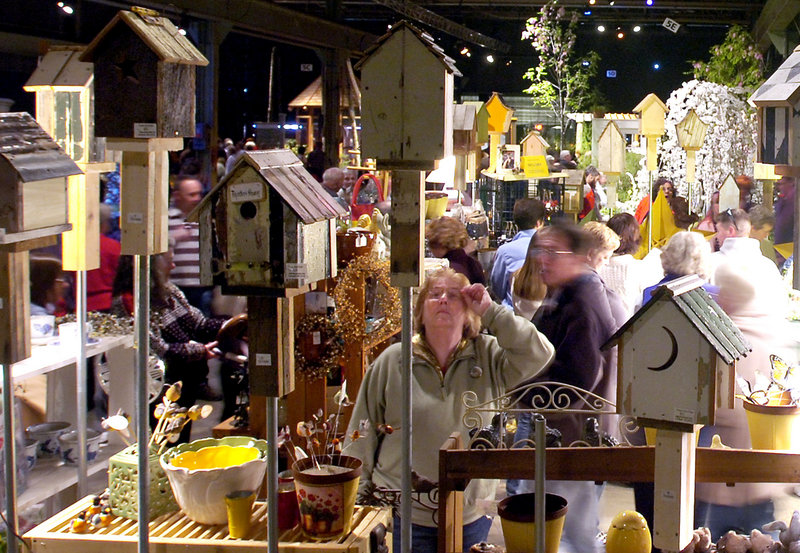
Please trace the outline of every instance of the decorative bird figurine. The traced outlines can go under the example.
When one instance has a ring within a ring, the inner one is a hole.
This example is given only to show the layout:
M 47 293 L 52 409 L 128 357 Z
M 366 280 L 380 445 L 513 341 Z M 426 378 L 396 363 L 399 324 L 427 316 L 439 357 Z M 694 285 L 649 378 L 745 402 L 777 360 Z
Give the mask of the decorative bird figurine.
M 606 553 L 647 553 L 651 552 L 652 541 L 651 534 L 644 516 L 635 511 L 627 510 L 616 514 L 611 522 L 606 539 Z
M 86 533 L 89 528 L 89 522 L 87 521 L 84 513 L 80 513 L 72 522 L 70 531 L 73 533 Z
M 712 438 L 711 446 L 709 446 L 713 449 L 731 449 L 730 447 L 723 444 L 719 435 L 718 434 L 714 434 Z

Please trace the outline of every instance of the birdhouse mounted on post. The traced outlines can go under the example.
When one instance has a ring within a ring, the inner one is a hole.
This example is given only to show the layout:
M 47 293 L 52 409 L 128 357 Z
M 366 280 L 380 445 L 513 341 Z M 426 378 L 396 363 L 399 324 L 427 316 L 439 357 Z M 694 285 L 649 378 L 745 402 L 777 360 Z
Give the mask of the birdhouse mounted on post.
M 224 293 L 231 294 L 285 297 L 288 291 L 303 288 L 310 284 L 336 275 L 335 218 L 348 214 L 304 168 L 301 161 L 288 149 L 245 152 L 229 174 L 212 189 L 186 219 L 200 224 L 201 260 L 201 282 L 212 285 L 212 275 L 218 275 Z
M 671 281 L 655 290 L 650 300 L 603 345 L 603 350 L 618 345 L 618 413 L 637 417 L 638 424 L 658 428 L 655 450 L 654 487 L 654 546 L 667 551 L 680 551 L 691 541 L 693 528 L 695 467 L 696 455 L 694 425 L 714 425 L 716 408 L 733 408 L 735 373 L 735 361 L 750 351 L 741 333 L 729 318 L 702 287 L 703 281 L 694 274 Z
M 748 100 L 757 110 L 759 148 L 757 152 L 758 163 L 777 165 L 776 171 L 779 175 L 800 176 L 800 147 L 797 142 L 800 138 L 800 111 L 796 111 L 800 100 L 800 77 L 797 72 L 800 67 L 800 47 L 797 47 L 772 75 L 758 88 Z
M 169 19 L 151 10 L 135 7 L 131 11 L 121 10 L 89 44 L 80 59 L 94 64 L 96 109 L 94 114 L 97 136 L 121 138 L 167 138 L 195 136 L 195 66 L 206 66 L 208 61 Z
M 695 153 L 702 147 L 708 126 L 709 125 L 701 120 L 694 109 L 690 109 L 682 121 L 676 125 L 677 138 L 680 146 L 686 151 L 687 159 L 687 183 L 695 183 Z
M 355 67 L 361 70 L 362 91 L 362 156 L 375 158 L 379 169 L 401 169 L 430 170 L 434 168 L 434 161 L 452 155 L 453 126 L 453 98 L 454 76 L 460 76 L 453 59 L 449 57 L 434 43 L 433 38 L 404 20 L 392 26 L 391 30 L 377 40 Z
M 476 154 L 477 144 L 477 110 L 474 105 L 462 104 L 455 104 L 454 108 L 453 123 L 453 153 L 455 157 L 455 174 L 453 186 L 458 190 L 466 190 L 466 176 L 469 172 L 470 179 L 475 180 L 477 168 L 477 158 Z
M 657 139 L 665 133 L 665 116 L 668 110 L 665 104 L 654 94 L 650 92 L 632 111 L 640 114 L 641 125 L 640 134 L 644 135 L 647 139 L 647 170 L 652 171 L 657 169 Z
M 547 156 L 547 150 L 550 146 L 548 142 L 542 137 L 540 132 L 535 130 L 529 132 L 522 140 L 520 143 L 521 149 L 521 157 L 532 156 Z
M 507 105 L 499 93 L 493 91 L 492 95 L 485 104 L 485 108 L 488 115 L 488 131 L 490 144 L 489 148 L 490 155 L 489 172 L 497 172 L 498 150 L 500 146 L 500 137 L 508 131 L 513 117 L 514 109 Z

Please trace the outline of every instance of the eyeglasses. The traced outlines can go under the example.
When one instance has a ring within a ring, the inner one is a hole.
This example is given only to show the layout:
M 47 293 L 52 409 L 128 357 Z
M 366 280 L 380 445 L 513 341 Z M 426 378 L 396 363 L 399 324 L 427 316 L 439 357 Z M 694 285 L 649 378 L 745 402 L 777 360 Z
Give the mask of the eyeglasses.
M 460 289 L 456 288 L 438 288 L 432 288 L 428 293 L 426 299 L 435 301 L 438 300 L 444 296 L 449 301 L 461 300 L 461 293 Z
M 731 224 L 738 233 L 739 229 L 734 217 L 732 208 L 727 208 L 723 213 L 727 216 Z
M 532 248 L 530 251 L 530 255 L 536 257 L 544 257 L 553 258 L 562 255 L 568 254 L 572 254 L 574 252 L 567 250 L 557 250 L 545 248 Z

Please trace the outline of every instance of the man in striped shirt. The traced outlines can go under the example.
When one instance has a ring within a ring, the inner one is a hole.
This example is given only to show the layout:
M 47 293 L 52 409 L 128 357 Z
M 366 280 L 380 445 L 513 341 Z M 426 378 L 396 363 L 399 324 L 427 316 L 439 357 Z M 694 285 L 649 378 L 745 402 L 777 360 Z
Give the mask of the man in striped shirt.
M 169 236 L 175 240 L 174 259 L 175 268 L 171 271 L 170 280 L 182 290 L 190 304 L 201 310 L 206 316 L 210 316 L 211 287 L 201 285 L 200 281 L 199 232 L 199 224 L 185 221 L 186 217 L 199 203 L 203 196 L 203 185 L 197 177 L 191 176 L 177 176 L 172 193 L 172 207 L 169 211 Z

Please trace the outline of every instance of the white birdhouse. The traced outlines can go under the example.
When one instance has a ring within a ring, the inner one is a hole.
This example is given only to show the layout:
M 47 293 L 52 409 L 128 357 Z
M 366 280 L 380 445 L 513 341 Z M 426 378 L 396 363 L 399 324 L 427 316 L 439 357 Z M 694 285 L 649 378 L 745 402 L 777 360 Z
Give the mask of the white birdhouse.
M 736 209 L 739 207 L 740 193 L 734 177 L 730 174 L 728 174 L 719 190 L 719 208 L 720 212 L 730 209 Z
M 601 172 L 609 174 L 619 174 L 625 172 L 625 163 L 626 141 L 619 128 L 614 122 L 609 120 L 609 122 L 601 134 L 598 140 L 597 151 L 597 167 Z
M 336 275 L 335 217 L 346 215 L 346 211 L 304 168 L 301 161 L 288 149 L 245 152 L 227 176 L 212 189 L 186 219 L 200 224 L 201 280 L 210 286 L 213 275 L 220 274 L 223 293 L 253 296 L 285 296 L 286 292 Z
M 650 300 L 608 340 L 604 348 L 618 345 L 618 413 L 652 421 L 689 425 L 714 423 L 715 407 L 733 408 L 734 362 L 751 351 L 741 333 L 706 291 L 701 286 L 703 282 L 698 276 L 692 275 L 674 280 L 656 290 Z
M 434 42 L 431 36 L 417 29 L 406 21 L 400 21 L 365 52 L 365 56 L 355 67 L 361 70 L 362 94 L 362 156 L 376 158 L 379 167 L 390 169 L 426 170 L 433 169 L 435 160 L 451 155 L 453 142 L 453 98 L 454 76 L 461 76 L 454 63 Z

